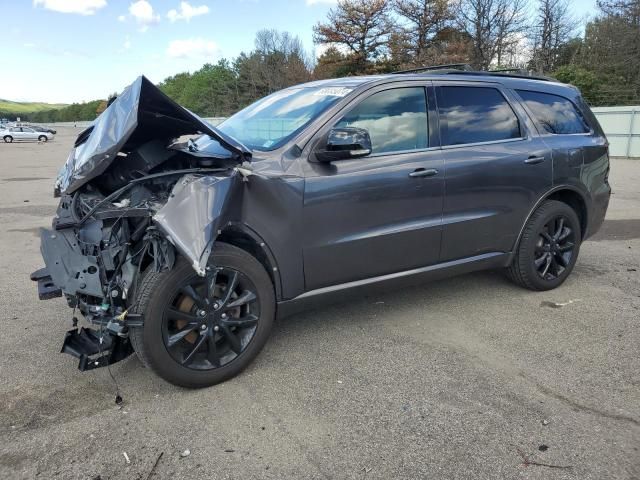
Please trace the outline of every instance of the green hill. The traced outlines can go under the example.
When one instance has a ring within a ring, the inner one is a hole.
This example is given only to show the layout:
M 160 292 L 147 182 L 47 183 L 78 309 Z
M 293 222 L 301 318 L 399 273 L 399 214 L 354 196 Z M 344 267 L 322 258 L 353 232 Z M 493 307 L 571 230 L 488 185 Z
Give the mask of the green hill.
M 31 113 L 49 110 L 64 108 L 67 104 L 52 104 L 40 102 L 16 102 L 0 99 L 0 112 L 8 114 L 18 114 Z

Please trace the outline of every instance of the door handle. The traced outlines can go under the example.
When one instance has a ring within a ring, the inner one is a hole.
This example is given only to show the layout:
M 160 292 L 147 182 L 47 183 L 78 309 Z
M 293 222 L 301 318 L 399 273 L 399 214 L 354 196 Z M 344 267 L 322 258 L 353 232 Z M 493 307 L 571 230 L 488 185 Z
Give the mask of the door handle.
M 531 156 L 523 162 L 526 164 L 533 165 L 533 164 L 537 164 L 541 163 L 545 161 L 545 157 L 543 156 Z
M 410 175 L 409 176 L 413 178 L 424 177 L 429 177 L 434 176 L 438 174 L 438 170 L 434 169 L 429 169 L 419 168 L 408 174 Z

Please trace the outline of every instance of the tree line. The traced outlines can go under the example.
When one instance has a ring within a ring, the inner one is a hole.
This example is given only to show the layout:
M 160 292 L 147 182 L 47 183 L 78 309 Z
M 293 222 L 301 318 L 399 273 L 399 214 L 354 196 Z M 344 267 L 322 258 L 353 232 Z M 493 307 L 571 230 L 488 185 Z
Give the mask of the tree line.
M 106 109 L 107 104 L 107 100 L 95 100 L 89 102 L 75 103 L 61 108 L 16 114 L 15 112 L 5 112 L 0 109 L 0 118 L 14 119 L 19 117 L 21 121 L 37 123 L 71 122 L 89 120 L 95 119 L 97 115 Z
M 596 106 L 640 103 L 640 0 L 598 0 L 598 14 L 585 25 L 583 34 L 581 20 L 571 7 L 570 0 L 340 0 L 337 6 L 329 12 L 327 19 L 314 26 L 314 39 L 317 44 L 329 46 L 319 58 L 313 72 L 315 78 L 372 73 L 382 73 L 424 66 L 463 63 L 480 70 L 517 69 L 552 77 L 580 88 L 588 102 Z
M 383 73 L 431 65 L 466 64 L 481 70 L 517 69 L 552 77 L 580 88 L 588 102 L 594 106 L 640 104 L 640 0 L 598 0 L 598 14 L 582 28 L 576 13 L 572 11 L 570 0 L 340 0 L 313 29 L 314 44 L 323 52 L 317 59 L 305 50 L 299 38 L 274 30 L 263 30 L 257 33 L 253 50 L 230 60 L 223 59 L 214 64 L 208 63 L 193 73 L 180 73 L 162 81 L 158 86 L 178 103 L 203 116 L 227 116 L 260 98 L 280 89 L 310 80 L 356 75 Z M 106 107 L 106 100 L 72 105 L 59 110 L 28 114 L 28 120 L 41 122 L 91 120 Z

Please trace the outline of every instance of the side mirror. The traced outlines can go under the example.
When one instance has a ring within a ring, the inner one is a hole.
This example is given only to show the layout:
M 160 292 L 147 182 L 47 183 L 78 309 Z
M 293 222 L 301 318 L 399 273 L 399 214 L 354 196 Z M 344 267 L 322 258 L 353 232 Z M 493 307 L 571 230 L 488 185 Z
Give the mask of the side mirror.
M 350 127 L 343 127 L 330 130 L 327 139 L 325 148 L 316 152 L 316 157 L 318 161 L 325 162 L 363 157 L 371 154 L 372 150 L 371 138 L 368 131 L 362 128 Z

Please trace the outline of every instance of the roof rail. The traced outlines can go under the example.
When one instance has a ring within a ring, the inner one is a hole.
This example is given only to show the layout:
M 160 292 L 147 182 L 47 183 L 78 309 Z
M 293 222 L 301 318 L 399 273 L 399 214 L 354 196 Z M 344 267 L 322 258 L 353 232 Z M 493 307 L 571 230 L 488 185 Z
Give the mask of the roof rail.
M 512 68 L 504 68 L 489 70 L 489 72 L 494 73 L 514 73 L 522 75 L 532 75 L 532 72 L 523 68 L 520 68 L 514 67 Z
M 405 70 L 402 70 L 391 72 L 393 74 L 402 74 L 417 73 L 425 71 L 442 70 L 468 71 L 473 70 L 469 64 L 463 63 L 456 63 L 454 64 L 446 64 L 430 66 L 425 66 L 417 68 Z
M 537 80 L 546 81 L 555 81 L 553 78 L 541 75 L 537 75 L 521 69 L 499 69 L 501 70 L 483 71 L 471 71 L 449 72 L 446 73 L 465 75 L 491 76 L 502 77 L 516 78 Z M 516 73 L 509 73 L 514 72 Z
M 393 74 L 408 74 L 426 72 L 441 75 L 465 75 L 488 76 L 495 76 L 517 78 L 530 79 L 546 81 L 556 81 L 548 76 L 538 75 L 521 68 L 505 68 L 485 71 L 479 70 L 474 70 L 469 64 L 463 63 L 458 64 L 450 64 L 422 67 L 412 69 L 390 72 Z

